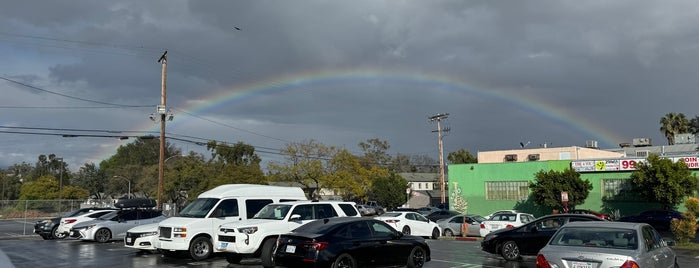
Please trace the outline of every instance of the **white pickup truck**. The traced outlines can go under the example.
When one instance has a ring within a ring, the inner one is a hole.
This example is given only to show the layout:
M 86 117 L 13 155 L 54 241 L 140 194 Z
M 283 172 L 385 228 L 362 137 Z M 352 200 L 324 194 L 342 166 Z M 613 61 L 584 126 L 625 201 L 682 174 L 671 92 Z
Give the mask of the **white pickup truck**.
M 222 224 L 215 238 L 214 246 L 217 251 L 224 252 L 229 263 L 239 264 L 243 257 L 261 257 L 262 267 L 274 267 L 272 256 L 278 235 L 287 233 L 300 226 L 314 220 L 335 217 L 361 217 L 353 202 L 329 201 L 295 201 L 269 204 L 261 209 L 252 219 Z

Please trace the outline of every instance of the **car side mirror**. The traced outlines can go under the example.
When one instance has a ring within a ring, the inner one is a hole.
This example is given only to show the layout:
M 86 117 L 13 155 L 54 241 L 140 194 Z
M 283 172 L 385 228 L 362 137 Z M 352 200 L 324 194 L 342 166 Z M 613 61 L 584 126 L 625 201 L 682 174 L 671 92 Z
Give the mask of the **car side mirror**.
M 217 208 L 212 212 L 211 217 L 213 217 L 218 218 L 222 216 L 223 214 L 223 212 L 221 208 Z
M 297 214 L 292 214 L 289 220 L 290 221 L 300 221 L 301 219 L 301 215 Z

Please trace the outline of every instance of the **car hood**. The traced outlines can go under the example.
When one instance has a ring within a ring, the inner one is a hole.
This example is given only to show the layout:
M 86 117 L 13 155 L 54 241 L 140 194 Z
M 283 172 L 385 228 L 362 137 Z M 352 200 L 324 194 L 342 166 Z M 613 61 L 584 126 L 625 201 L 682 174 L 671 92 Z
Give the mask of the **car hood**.
M 151 223 L 153 224 L 149 224 L 141 225 L 137 226 L 128 230 L 127 232 L 135 233 L 146 232 L 153 232 L 158 231 L 159 225 L 159 223 Z

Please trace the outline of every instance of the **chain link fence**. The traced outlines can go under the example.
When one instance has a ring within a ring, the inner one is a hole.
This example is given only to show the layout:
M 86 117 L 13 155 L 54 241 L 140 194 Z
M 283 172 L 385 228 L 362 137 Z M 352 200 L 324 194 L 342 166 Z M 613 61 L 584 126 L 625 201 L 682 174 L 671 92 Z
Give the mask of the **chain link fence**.
M 115 200 L 110 199 L 98 200 L 69 200 L 0 200 L 0 220 L 5 219 L 43 219 L 59 217 L 73 211 L 81 208 L 94 207 L 114 207 Z M 164 216 L 171 216 L 176 214 L 177 210 L 176 204 L 168 203 L 164 203 L 162 208 Z

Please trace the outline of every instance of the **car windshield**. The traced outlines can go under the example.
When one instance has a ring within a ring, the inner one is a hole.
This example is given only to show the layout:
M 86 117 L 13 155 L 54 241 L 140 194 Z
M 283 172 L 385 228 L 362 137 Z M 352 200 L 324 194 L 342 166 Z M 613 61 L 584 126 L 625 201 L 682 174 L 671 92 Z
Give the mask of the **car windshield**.
M 268 204 L 259 211 L 253 218 L 256 219 L 268 219 L 281 220 L 285 218 L 287 214 L 290 210 L 292 206 L 288 204 Z
M 590 227 L 562 227 L 551 240 L 550 244 L 553 245 L 569 246 L 592 247 L 636 250 L 638 246 L 636 239 L 637 235 L 636 231 L 632 229 L 614 228 Z
M 198 198 L 184 208 L 179 212 L 179 216 L 182 217 L 201 218 L 205 218 L 208 213 L 218 203 L 219 199 L 215 198 Z
M 487 219 L 481 216 L 472 216 L 474 217 L 470 217 L 474 220 L 480 223 L 481 222 L 486 221 Z

